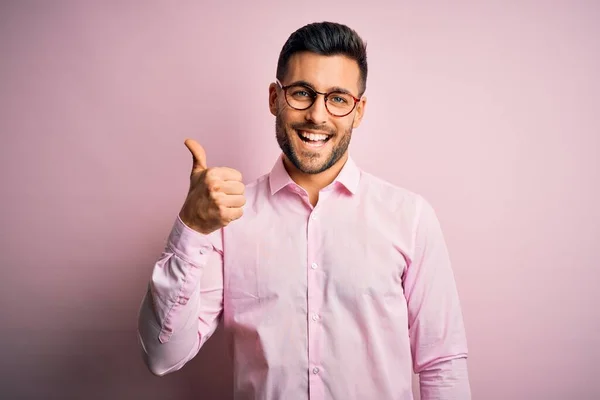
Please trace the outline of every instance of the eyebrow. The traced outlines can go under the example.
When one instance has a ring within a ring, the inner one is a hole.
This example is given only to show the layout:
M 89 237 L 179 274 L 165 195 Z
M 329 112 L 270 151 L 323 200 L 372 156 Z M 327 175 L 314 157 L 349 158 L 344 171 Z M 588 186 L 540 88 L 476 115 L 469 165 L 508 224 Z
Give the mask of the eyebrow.
M 315 91 L 317 91 L 315 87 L 313 85 L 306 81 L 302 80 L 298 80 L 287 85 L 285 86 L 294 86 L 296 85 L 305 86 Z M 353 95 L 350 91 L 344 88 L 336 86 L 332 87 L 331 86 L 327 92 L 337 92 L 347 94 L 354 96 Z

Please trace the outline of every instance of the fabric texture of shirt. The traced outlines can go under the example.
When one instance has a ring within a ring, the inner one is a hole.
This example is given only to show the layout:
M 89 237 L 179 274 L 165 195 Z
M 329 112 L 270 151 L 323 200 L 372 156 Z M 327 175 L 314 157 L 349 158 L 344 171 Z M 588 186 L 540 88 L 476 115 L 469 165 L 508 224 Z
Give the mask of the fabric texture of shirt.
M 222 320 L 234 363 L 234 399 L 280 399 L 291 400 L 412 399 L 412 371 L 419 374 L 422 400 L 471 399 L 466 362 L 467 344 L 459 298 L 446 244 L 434 209 L 422 196 L 384 181 L 362 170 L 349 158 L 333 183 L 321 190 L 315 208 L 310 204 L 307 192 L 292 181 L 279 157 L 271 172 L 246 186 L 244 216 L 226 227 L 206 236 L 192 230 L 177 217 L 163 252 L 156 262 L 139 315 L 139 337 L 147 364 L 156 375 L 163 375 L 177 370 L 194 357 Z

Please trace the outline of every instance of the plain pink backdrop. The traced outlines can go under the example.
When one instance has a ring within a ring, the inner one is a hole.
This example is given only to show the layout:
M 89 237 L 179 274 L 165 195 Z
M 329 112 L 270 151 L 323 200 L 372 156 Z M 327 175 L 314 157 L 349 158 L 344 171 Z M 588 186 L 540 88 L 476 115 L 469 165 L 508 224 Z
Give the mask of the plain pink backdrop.
M 137 313 L 152 267 L 186 195 L 191 158 L 182 141 L 191 136 L 206 146 L 209 166 L 225 165 L 242 170 L 246 183 L 269 171 L 279 152 L 267 103 L 268 84 L 274 80 L 277 56 L 289 33 L 307 23 L 329 19 L 351 25 L 368 41 L 369 73 L 365 122 L 354 134 L 351 151 L 361 168 L 427 197 L 438 212 L 449 245 L 464 312 L 470 350 L 469 368 L 474 400 L 600 399 L 597 373 L 600 353 L 599 270 L 600 210 L 600 84 L 600 5 L 596 2 L 426 2 L 265 2 L 53 1 L 14 1 L 0 4 L 0 224 L 1 288 L 0 395 L 4 399 L 55 398 L 118 399 L 230 399 L 231 364 L 221 335 L 216 335 L 185 369 L 160 379 L 151 375 L 142 362 L 136 336 Z

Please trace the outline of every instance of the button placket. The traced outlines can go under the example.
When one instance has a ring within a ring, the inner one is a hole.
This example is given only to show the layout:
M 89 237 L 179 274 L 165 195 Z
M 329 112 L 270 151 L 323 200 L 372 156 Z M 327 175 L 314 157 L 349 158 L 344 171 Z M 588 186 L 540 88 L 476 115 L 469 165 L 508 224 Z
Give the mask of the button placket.
M 309 397 L 320 397 L 323 390 L 323 383 L 319 375 L 323 372 L 320 367 L 321 361 L 321 353 L 322 329 L 320 312 L 323 302 L 323 277 L 322 268 L 319 250 L 322 237 L 322 233 L 320 229 L 322 221 L 319 214 L 321 208 L 313 208 L 311 213 L 308 215 L 307 244 L 307 254 L 308 258 L 307 269 L 307 278 L 308 292 L 307 305 L 308 351 L 308 370 L 312 377 L 309 382 Z

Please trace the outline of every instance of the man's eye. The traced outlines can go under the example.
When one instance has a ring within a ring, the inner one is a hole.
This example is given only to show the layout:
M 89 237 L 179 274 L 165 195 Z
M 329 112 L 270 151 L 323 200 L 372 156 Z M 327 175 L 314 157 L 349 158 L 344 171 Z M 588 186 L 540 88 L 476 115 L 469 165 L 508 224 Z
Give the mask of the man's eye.
M 342 96 L 332 96 L 331 99 L 334 103 L 340 104 L 344 104 L 348 103 L 348 99 Z
M 304 90 L 297 90 L 291 93 L 295 97 L 311 97 L 310 93 Z

